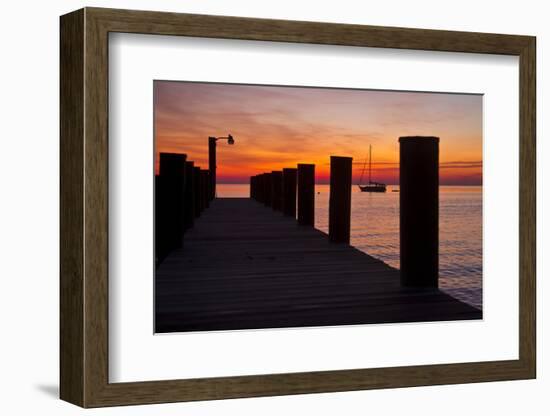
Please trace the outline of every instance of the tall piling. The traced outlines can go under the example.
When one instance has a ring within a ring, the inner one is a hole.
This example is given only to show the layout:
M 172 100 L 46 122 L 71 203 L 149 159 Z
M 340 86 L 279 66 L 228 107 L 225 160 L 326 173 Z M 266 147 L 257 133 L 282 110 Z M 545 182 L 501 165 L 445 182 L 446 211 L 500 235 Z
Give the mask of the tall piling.
M 267 206 L 271 206 L 271 177 L 270 173 L 264 173 L 261 175 L 262 191 L 262 203 Z
M 315 194 L 314 196 L 315 178 L 315 164 L 298 164 L 297 173 L 297 195 L 298 223 L 301 225 L 314 226 Z
M 439 264 L 439 137 L 408 136 L 399 138 L 400 148 L 400 260 L 401 282 L 403 286 L 438 288 Z
M 192 228 L 194 222 L 195 214 L 195 192 L 194 169 L 194 162 L 190 161 L 185 161 L 185 180 L 184 203 L 184 229 L 187 230 Z
M 352 170 L 352 157 L 331 156 L 330 161 L 330 186 L 329 209 L 329 241 L 336 243 L 345 243 L 349 244 L 350 240 L 351 210 L 351 192 Z
M 202 192 L 201 183 L 201 168 L 197 166 L 194 166 L 193 171 L 193 178 L 195 194 L 194 201 L 194 212 L 196 218 L 200 217 L 202 210 L 202 197 L 201 190 Z
M 186 154 L 164 153 L 160 153 L 159 164 L 159 179 L 156 180 L 158 187 L 155 191 L 155 197 L 159 199 L 156 205 L 155 219 L 156 225 L 156 239 L 155 243 L 156 257 L 161 261 L 169 251 L 181 247 L 183 242 L 184 222 L 184 212 L 186 160 Z
M 282 186 L 283 182 L 282 171 L 271 171 L 271 206 L 273 210 L 280 211 L 282 210 Z
M 159 175 L 155 175 L 154 192 L 154 231 L 155 263 L 155 267 L 158 267 L 165 257 L 168 251 L 168 244 L 166 240 L 166 235 L 168 228 L 165 215 L 168 193 L 166 189 L 164 178 Z
M 215 198 L 216 194 L 216 178 L 217 180 L 216 171 L 216 151 L 217 141 L 216 137 L 209 137 L 208 141 L 209 169 L 208 168 L 209 174 L 209 182 L 208 191 L 209 189 L 208 199 L 211 200 Z
M 282 174 L 282 211 L 285 216 L 296 217 L 296 198 L 297 176 L 297 168 L 284 168 Z
M 203 209 L 204 209 L 208 208 L 211 200 L 212 194 L 211 184 L 210 179 L 210 174 L 209 170 L 201 170 L 201 174 L 203 178 L 202 181 L 203 190 L 202 192 L 204 197 L 203 198 Z
M 264 204 L 267 206 L 271 206 L 272 194 L 272 174 L 270 173 L 265 173 L 263 174 L 264 178 L 264 187 L 265 197 Z

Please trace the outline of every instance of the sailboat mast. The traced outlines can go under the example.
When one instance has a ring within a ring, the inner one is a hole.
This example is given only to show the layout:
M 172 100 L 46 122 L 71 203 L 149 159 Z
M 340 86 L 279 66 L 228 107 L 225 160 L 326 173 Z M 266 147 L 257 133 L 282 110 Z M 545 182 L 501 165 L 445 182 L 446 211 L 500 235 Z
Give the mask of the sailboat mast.
M 369 185 L 371 182 L 371 151 L 372 147 L 373 146 L 369 145 Z

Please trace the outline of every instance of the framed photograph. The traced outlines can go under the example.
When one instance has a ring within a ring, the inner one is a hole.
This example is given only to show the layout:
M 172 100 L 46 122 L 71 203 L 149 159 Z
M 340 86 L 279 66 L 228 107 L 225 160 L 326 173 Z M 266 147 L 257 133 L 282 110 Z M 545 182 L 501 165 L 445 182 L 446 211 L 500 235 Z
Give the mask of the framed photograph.
M 535 37 L 89 8 L 61 16 L 61 399 L 85 407 L 92 407 L 525 379 L 536 377 L 535 290 Z

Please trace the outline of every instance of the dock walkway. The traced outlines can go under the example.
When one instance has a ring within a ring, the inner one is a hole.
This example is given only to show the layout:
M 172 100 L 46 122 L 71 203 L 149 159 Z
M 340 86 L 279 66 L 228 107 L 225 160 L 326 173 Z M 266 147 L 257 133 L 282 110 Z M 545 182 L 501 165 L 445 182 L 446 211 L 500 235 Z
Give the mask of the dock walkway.
M 185 234 L 183 248 L 171 252 L 156 271 L 155 291 L 156 303 L 156 332 L 172 332 L 337 325 L 402 322 L 480 319 L 482 312 L 436 289 L 407 289 L 400 285 L 400 271 L 349 245 L 330 243 L 326 234 L 312 227 L 301 226 L 292 218 L 248 198 L 216 198 Z

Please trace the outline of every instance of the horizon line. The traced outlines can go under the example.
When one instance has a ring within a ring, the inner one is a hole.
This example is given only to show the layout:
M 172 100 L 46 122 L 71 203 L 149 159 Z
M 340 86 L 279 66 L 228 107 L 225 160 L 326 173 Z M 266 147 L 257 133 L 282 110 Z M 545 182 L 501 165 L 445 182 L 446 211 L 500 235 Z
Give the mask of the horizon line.
M 460 186 L 464 187 L 466 186 L 477 187 L 481 187 L 484 185 L 482 184 L 477 185 L 469 184 L 439 184 L 440 188 L 442 186 Z M 245 185 L 249 186 L 251 184 L 248 182 L 239 183 L 235 182 L 226 182 L 228 183 L 221 182 L 217 182 L 217 185 Z M 315 185 L 330 185 L 330 183 L 315 183 Z M 385 185 L 390 186 L 401 186 L 398 184 L 394 184 L 388 183 Z M 352 186 L 359 185 L 357 184 L 352 184 Z

